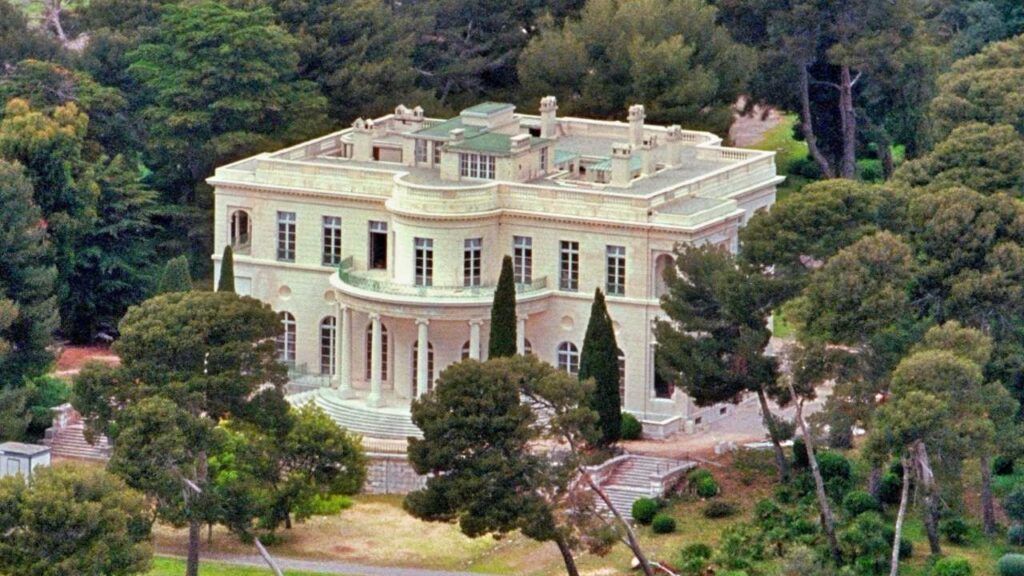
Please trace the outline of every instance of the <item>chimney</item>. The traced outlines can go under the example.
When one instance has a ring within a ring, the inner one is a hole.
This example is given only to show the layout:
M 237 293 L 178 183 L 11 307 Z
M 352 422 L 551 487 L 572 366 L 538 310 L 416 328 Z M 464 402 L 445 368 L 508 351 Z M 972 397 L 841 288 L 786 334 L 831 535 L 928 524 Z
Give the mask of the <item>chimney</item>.
M 630 166 L 633 149 L 631 144 L 617 143 L 612 145 L 611 168 L 611 185 L 615 187 L 628 187 L 632 179 L 632 172 Z
M 650 135 L 644 139 L 641 149 L 641 173 L 646 176 L 654 174 L 657 166 L 655 150 L 657 146 L 657 139 L 655 135 Z
M 644 122 L 645 117 L 644 106 L 640 104 L 629 106 L 628 113 L 630 144 L 635 147 L 641 146 L 643 140 Z
M 373 131 L 374 125 L 373 120 L 365 120 L 359 117 L 353 124 L 354 129 L 352 134 L 353 146 L 353 154 L 352 159 L 358 161 L 372 161 L 373 157 Z
M 682 131 L 680 125 L 672 125 L 667 128 L 666 140 L 667 142 L 667 154 L 666 163 L 672 166 L 680 165 L 683 145 L 682 138 Z
M 541 124 L 541 138 L 553 138 L 557 137 L 557 120 L 556 116 L 557 106 L 557 99 L 553 96 L 547 96 L 542 98 L 540 102 Z
M 453 129 L 449 131 L 449 143 L 454 144 L 459 144 L 463 142 L 464 138 L 464 129 L 459 128 L 457 129 Z

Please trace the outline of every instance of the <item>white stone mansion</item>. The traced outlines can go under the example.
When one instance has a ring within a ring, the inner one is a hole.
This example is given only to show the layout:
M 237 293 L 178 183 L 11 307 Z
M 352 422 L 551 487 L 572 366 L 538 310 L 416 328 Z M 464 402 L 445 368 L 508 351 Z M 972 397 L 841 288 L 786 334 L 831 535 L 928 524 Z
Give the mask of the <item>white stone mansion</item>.
M 371 437 L 400 438 L 416 431 L 407 417 L 410 399 L 429 390 L 441 369 L 462 359 L 486 356 L 491 301 L 503 256 L 512 255 L 516 277 L 519 349 L 571 372 L 576 371 L 595 287 L 605 291 L 622 355 L 624 408 L 644 421 L 646 433 L 659 436 L 700 425 L 725 413 L 726 407 L 698 409 L 654 375 L 652 323 L 659 315 L 663 268 L 670 266 L 675 243 L 716 243 L 736 249 L 737 231 L 755 212 L 773 204 L 778 177 L 772 153 L 723 147 L 714 134 L 645 124 L 643 106 L 631 106 L 626 123 L 557 116 L 555 98 L 541 99 L 539 116 L 517 114 L 511 104 L 481 103 L 448 120 L 425 118 L 420 108 L 397 107 L 396 112 L 278 152 L 262 154 L 219 168 L 209 182 L 216 188 L 215 244 L 217 276 L 224 244 L 234 246 L 236 290 L 267 302 L 281 314 L 286 334 L 279 343 L 281 359 L 293 365 L 297 383 L 319 381 L 320 387 L 306 394 L 344 424 Z

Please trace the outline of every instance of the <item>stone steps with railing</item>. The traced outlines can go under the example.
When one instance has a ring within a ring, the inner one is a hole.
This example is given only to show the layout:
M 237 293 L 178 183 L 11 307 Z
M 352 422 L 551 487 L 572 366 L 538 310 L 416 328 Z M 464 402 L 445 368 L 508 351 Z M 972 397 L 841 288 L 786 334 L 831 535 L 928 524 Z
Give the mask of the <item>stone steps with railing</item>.
M 385 410 L 366 407 L 363 400 L 344 400 L 337 396 L 332 389 L 306 392 L 289 396 L 288 400 L 294 405 L 312 402 L 322 409 L 340 425 L 350 431 L 369 437 L 386 439 L 403 440 L 409 437 L 422 437 L 422 432 L 412 423 L 409 411 L 398 409 Z
M 595 479 L 605 492 L 617 512 L 627 519 L 632 519 L 631 513 L 632 505 L 636 500 L 646 497 L 650 498 L 664 496 L 685 473 L 696 466 L 696 463 L 688 460 L 678 460 L 629 454 L 625 454 L 590 469 Z
M 94 445 L 86 440 L 84 433 L 84 426 L 80 424 L 70 424 L 60 429 L 47 431 L 47 436 L 43 442 L 51 448 L 51 454 L 57 457 L 106 462 L 110 458 L 111 446 L 107 438 L 101 435 L 96 440 Z

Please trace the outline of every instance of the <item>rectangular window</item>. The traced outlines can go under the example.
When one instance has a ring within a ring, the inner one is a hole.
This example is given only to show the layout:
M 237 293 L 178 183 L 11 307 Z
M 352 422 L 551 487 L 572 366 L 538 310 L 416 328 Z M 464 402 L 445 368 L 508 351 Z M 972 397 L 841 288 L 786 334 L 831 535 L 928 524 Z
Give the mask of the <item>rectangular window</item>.
M 423 139 L 415 139 L 415 159 L 418 164 L 423 164 L 427 163 L 428 157 L 428 141 Z
M 579 267 L 579 243 L 574 241 L 561 241 L 560 254 L 560 268 L 559 289 L 567 291 L 578 291 Z
M 606 275 L 606 291 L 608 295 L 624 296 L 625 291 L 625 279 L 626 251 L 624 246 L 614 246 L 610 245 L 606 247 L 607 274 Z
M 341 218 L 332 216 L 323 216 L 322 251 L 322 264 L 326 266 L 337 266 L 341 261 L 341 243 L 342 241 Z
M 532 238 L 523 236 L 514 236 L 514 245 L 513 258 L 515 282 L 518 284 L 528 284 L 532 283 Z
M 472 154 L 460 154 L 460 175 L 464 177 L 484 179 L 495 179 L 495 156 Z
M 388 227 L 386 222 L 376 221 L 369 221 L 369 267 L 372 269 L 386 269 L 388 256 Z
M 425 238 L 415 238 L 415 284 L 418 286 L 432 286 L 433 260 L 433 240 Z
M 435 166 L 441 163 L 441 156 L 443 141 L 434 141 L 432 146 L 433 152 L 433 157 L 432 162 Z
M 464 286 L 481 286 L 482 253 L 482 238 L 464 239 Z
M 540 169 L 542 173 L 547 173 L 548 169 L 548 148 L 545 147 L 540 150 Z
M 296 214 L 293 212 L 281 212 L 277 212 L 278 232 L 277 255 L 278 261 L 295 262 L 296 235 Z

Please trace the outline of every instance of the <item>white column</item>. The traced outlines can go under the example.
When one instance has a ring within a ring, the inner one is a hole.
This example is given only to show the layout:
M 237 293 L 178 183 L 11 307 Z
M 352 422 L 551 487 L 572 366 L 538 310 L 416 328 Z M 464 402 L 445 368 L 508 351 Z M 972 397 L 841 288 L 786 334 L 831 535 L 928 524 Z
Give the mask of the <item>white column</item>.
M 470 330 L 470 358 L 476 360 L 481 360 L 481 346 L 480 329 L 482 324 L 482 320 L 469 320 Z
M 526 342 L 525 332 L 527 316 L 525 315 L 521 315 L 517 317 L 517 328 L 516 333 L 517 343 L 516 341 L 517 349 L 517 353 L 520 355 L 525 355 L 525 340 Z
M 416 319 L 417 331 L 417 364 L 415 394 L 418 397 L 426 394 L 428 390 L 429 369 L 429 335 L 428 330 L 429 320 L 425 319 Z
M 340 396 L 344 398 L 352 397 L 353 393 L 351 374 L 351 353 L 352 339 L 351 335 L 352 323 L 352 309 L 339 303 L 337 316 L 336 359 L 337 364 L 336 377 L 336 387 Z
M 371 341 L 371 390 L 370 394 L 367 398 L 367 404 L 375 407 L 382 405 L 382 370 L 383 366 L 382 349 L 382 340 L 381 319 L 379 314 L 372 312 L 369 316 L 372 324 Z

